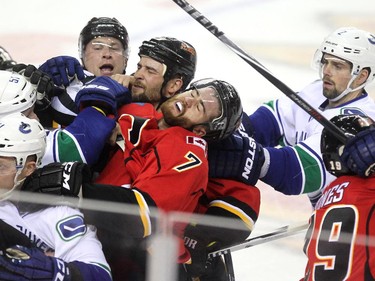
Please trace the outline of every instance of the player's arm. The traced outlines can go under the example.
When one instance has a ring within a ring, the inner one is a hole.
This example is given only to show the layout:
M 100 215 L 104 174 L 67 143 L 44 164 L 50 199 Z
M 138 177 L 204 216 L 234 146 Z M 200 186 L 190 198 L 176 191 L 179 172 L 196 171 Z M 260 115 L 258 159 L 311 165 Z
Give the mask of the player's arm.
M 108 77 L 98 77 L 93 80 L 82 88 L 77 94 L 76 101 L 77 105 L 80 109 L 80 113 L 76 117 L 72 123 L 63 130 L 53 131 L 47 136 L 50 140 L 46 155 L 43 160 L 44 164 L 51 162 L 80 161 L 90 164 L 96 163 L 101 152 L 116 126 L 116 122 L 112 117 L 117 115 L 117 107 L 121 104 L 126 103 L 131 101 L 131 96 L 128 89 Z
M 32 248 L 16 245 L 17 246 L 8 247 L 0 257 L 0 265 L 2 269 L 0 272 L 0 276 L 1 280 L 55 280 L 68 281 L 72 280 L 91 281 L 108 281 L 112 280 L 109 269 L 106 270 L 98 265 L 85 263 L 76 261 L 68 263 L 61 259 L 46 255 L 46 254 L 37 248 Z
M 288 146 L 276 148 L 272 147 L 263 147 L 257 142 L 246 134 L 240 126 L 240 130 L 228 138 L 222 141 L 223 145 L 216 145 L 209 148 L 210 177 L 234 179 L 253 186 L 259 179 L 268 184 L 278 191 L 288 195 L 297 195 L 303 193 L 310 193 L 321 189 L 325 184 L 329 176 L 325 169 L 320 152 L 320 133 L 316 133 L 305 140 L 292 147 Z

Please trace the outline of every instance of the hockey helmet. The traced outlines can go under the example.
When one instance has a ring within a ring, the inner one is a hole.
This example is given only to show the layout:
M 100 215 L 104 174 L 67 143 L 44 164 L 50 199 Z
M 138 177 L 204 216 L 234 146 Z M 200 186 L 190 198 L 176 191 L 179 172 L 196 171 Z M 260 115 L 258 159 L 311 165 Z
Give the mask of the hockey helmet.
M 143 41 L 143 42 L 139 49 L 139 56 L 146 56 L 166 65 L 167 69 L 164 75 L 164 84 L 176 76 L 180 76 L 183 81 L 183 85 L 181 91 L 185 89 L 194 77 L 196 68 L 197 57 L 195 48 L 189 43 L 170 37 L 157 37 L 147 41 Z
M 366 82 L 356 89 L 349 89 L 345 94 L 364 87 L 374 79 L 375 75 L 375 36 L 368 32 L 352 27 L 344 27 L 336 30 L 325 38 L 320 47 L 315 53 L 312 64 L 315 68 L 319 69 L 321 78 L 323 77 L 322 68 L 322 59 L 324 54 L 329 54 L 342 59 L 350 63 L 352 67 L 351 73 L 353 77 L 349 84 L 354 80 L 355 76 L 359 74 L 361 70 L 365 68 L 369 69 L 369 76 L 366 81 Z M 337 98 L 333 100 L 339 99 Z
M 93 17 L 82 30 L 79 37 L 78 47 L 79 51 L 79 55 L 82 60 L 83 54 L 87 44 L 93 39 L 99 37 L 112 37 L 118 39 L 122 44 L 125 51 L 125 56 L 128 56 L 129 44 L 129 40 L 128 33 L 126 29 L 116 18 L 100 17 Z
M 28 109 L 33 106 L 36 101 L 37 97 L 37 92 L 35 88 L 24 76 L 14 72 L 6 71 L 0 71 L 0 117 L 11 113 L 18 112 L 22 112 Z
M 324 128 L 322 132 L 321 139 L 321 150 L 323 158 L 323 161 L 328 172 L 337 177 L 344 175 L 350 175 L 355 174 L 351 171 L 341 162 L 340 157 L 342 153 L 344 148 L 344 144 L 340 141 L 326 129 Z M 339 115 L 332 118 L 330 121 L 343 131 L 348 137 L 352 137 L 361 131 L 368 129 L 370 125 L 374 123 L 374 121 L 370 117 L 358 115 Z
M 213 88 L 216 92 L 218 96 L 219 100 L 221 104 L 221 115 L 206 125 L 209 127 L 205 135 L 203 138 L 209 141 L 217 141 L 225 138 L 231 135 L 239 126 L 241 122 L 243 110 L 241 100 L 238 93 L 234 87 L 230 84 L 226 82 L 221 80 L 217 80 L 210 78 L 199 80 L 191 84 L 190 89 L 198 90 L 202 88 L 209 87 Z
M 28 156 L 36 155 L 36 162 L 39 166 L 46 149 L 46 133 L 43 127 L 37 120 L 28 118 L 21 113 L 12 113 L 14 114 L 7 115 L 0 118 L 0 156 L 9 157 L 15 157 L 17 167 L 21 168 L 25 163 Z

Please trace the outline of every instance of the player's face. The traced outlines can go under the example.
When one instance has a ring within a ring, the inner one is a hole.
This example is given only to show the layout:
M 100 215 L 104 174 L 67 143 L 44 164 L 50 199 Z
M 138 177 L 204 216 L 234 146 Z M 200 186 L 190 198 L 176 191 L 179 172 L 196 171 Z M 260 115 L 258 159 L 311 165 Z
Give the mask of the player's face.
M 149 57 L 142 56 L 139 61 L 137 65 L 137 69 L 134 75 L 135 81 L 132 86 L 131 90 L 132 92 L 132 98 L 133 102 L 144 102 L 153 104 L 155 106 L 160 103 L 162 86 L 164 81 L 163 77 L 167 67 L 163 64 Z
M 351 73 L 351 64 L 344 60 L 334 56 L 326 54 L 323 55 L 322 62 L 323 84 L 323 94 L 326 98 L 331 99 L 335 98 L 341 94 L 346 89 L 351 78 L 352 78 Z
M 220 116 L 221 112 L 221 105 L 216 92 L 212 87 L 206 87 L 198 90 L 195 89 L 186 91 L 176 95 L 164 102 L 161 106 L 161 110 L 166 123 L 171 126 L 180 126 L 191 130 L 195 125 L 207 123 Z
M 16 172 L 16 163 L 15 158 L 11 157 L 6 157 L 0 156 L 0 195 L 5 192 L 9 190 L 13 187 L 14 183 L 14 179 Z
M 110 76 L 116 74 L 124 74 L 127 64 L 127 58 L 126 53 L 121 43 L 118 39 L 110 37 L 99 37 L 93 39 L 87 44 L 82 58 L 85 68 L 96 76 Z

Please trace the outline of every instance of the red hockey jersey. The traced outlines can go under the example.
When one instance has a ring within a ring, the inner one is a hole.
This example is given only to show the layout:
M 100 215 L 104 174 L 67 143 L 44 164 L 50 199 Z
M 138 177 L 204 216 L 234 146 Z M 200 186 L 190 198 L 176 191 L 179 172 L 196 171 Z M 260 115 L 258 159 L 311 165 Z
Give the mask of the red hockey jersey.
M 304 250 L 308 258 L 308 261 L 305 272 L 305 281 L 342 280 L 352 281 L 365 280 L 367 281 L 374 280 L 375 272 L 375 229 L 375 178 L 361 178 L 354 176 L 343 176 L 338 178 L 325 189 L 323 195 L 316 205 L 316 209 L 310 219 L 310 225 L 306 238 Z

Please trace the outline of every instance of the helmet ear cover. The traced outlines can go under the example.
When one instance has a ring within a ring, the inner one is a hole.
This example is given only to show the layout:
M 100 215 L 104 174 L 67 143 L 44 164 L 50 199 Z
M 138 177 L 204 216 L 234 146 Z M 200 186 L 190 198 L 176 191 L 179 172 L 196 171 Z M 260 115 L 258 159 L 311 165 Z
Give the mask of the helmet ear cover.
M 324 164 L 328 172 L 337 177 L 344 175 L 354 175 L 354 172 L 351 171 L 341 162 L 340 157 L 342 154 L 344 148 L 344 144 L 340 141 L 326 129 L 324 128 L 322 132 L 321 139 L 321 150 Z M 332 118 L 331 122 L 345 132 L 348 137 L 353 137 L 358 133 L 369 128 L 374 122 L 372 119 L 366 116 L 356 115 L 339 115 Z

